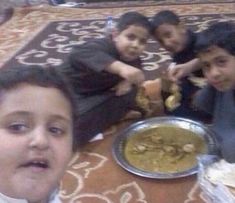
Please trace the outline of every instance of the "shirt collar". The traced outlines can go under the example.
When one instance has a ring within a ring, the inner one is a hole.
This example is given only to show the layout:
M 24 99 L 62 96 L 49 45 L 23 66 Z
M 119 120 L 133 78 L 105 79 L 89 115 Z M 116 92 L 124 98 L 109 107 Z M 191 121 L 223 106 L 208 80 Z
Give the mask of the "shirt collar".
M 9 197 L 1 193 L 0 194 L 0 203 L 28 203 L 28 201 L 24 199 L 17 199 Z M 58 190 L 55 190 L 51 195 L 49 201 L 49 203 L 61 203 L 61 202 L 58 196 Z
M 12 198 L 2 194 L 1 192 L 0 194 L 0 202 L 3 203 L 28 203 L 27 200 L 22 199 L 18 199 Z

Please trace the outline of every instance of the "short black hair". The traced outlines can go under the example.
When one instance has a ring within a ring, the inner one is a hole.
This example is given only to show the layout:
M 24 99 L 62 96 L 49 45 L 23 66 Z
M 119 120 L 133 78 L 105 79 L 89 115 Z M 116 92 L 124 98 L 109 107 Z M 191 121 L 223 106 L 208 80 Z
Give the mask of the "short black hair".
M 73 128 L 73 151 L 76 151 L 79 143 L 76 133 L 77 115 L 75 109 L 77 109 L 76 105 L 75 96 L 69 84 L 63 75 L 58 71 L 57 71 L 55 67 L 46 67 L 46 68 L 39 66 L 33 65 L 35 66 L 18 66 L 7 68 L 0 68 L 0 97 L 7 91 L 13 89 L 21 84 L 26 84 L 35 85 L 43 87 L 53 87 L 61 91 L 62 94 L 67 98 L 71 105 L 72 110 Z
M 133 12 L 128 12 L 123 14 L 118 20 L 116 26 L 117 30 L 120 32 L 126 29 L 132 25 L 135 25 L 143 27 L 147 29 L 150 34 L 152 33 L 152 25 L 147 17 L 143 15 L 140 13 L 132 11 Z
M 225 50 L 231 54 L 235 56 L 235 26 L 234 22 L 230 21 L 226 21 L 224 22 L 219 22 L 215 23 L 210 26 L 205 30 L 200 33 L 199 34 L 195 45 L 195 49 L 196 53 L 202 52 L 207 50 L 209 47 L 213 46 L 217 46 Z
M 160 25 L 165 24 L 175 25 L 176 26 L 180 24 L 180 19 L 178 15 L 172 11 L 168 10 L 165 10 L 161 11 L 155 14 L 152 19 L 152 24 L 154 29 L 157 29 Z

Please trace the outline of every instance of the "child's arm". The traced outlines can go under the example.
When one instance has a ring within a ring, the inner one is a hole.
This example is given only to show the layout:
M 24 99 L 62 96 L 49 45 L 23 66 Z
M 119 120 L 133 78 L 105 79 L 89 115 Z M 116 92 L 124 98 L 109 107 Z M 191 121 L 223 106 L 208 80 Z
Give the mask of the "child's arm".
M 216 90 L 212 87 L 209 85 L 206 86 L 201 89 L 202 90 L 197 91 L 193 98 L 193 106 L 194 106 L 199 109 L 204 111 L 212 115 L 214 111 L 215 101 L 216 94 Z
M 179 80 L 183 77 L 184 77 L 197 70 L 200 69 L 200 63 L 199 59 L 196 58 L 186 63 L 182 64 L 175 65 L 173 68 L 169 68 L 168 73 L 168 78 L 173 82 L 179 82 Z
M 116 96 L 121 96 L 126 94 L 131 91 L 132 87 L 132 84 L 126 80 L 124 80 L 120 82 L 114 87 L 111 89 L 115 91 Z
M 143 83 L 145 79 L 145 77 L 143 71 L 139 69 L 132 66 L 126 64 L 120 61 L 115 61 L 109 65 L 105 70 L 111 73 L 119 75 L 121 77 L 127 81 L 132 84 L 139 85 Z
M 110 47 L 103 41 L 98 41 L 94 42 L 91 42 L 78 46 L 73 49 L 73 51 L 70 56 L 70 61 L 71 65 L 73 65 L 75 69 L 79 69 L 79 65 L 81 64 L 86 67 L 96 72 L 105 71 L 118 75 L 132 84 L 138 85 L 142 83 L 145 79 L 145 78 L 144 74 L 142 70 L 133 66 L 127 64 L 118 60 L 114 57 L 115 54 L 111 52 Z

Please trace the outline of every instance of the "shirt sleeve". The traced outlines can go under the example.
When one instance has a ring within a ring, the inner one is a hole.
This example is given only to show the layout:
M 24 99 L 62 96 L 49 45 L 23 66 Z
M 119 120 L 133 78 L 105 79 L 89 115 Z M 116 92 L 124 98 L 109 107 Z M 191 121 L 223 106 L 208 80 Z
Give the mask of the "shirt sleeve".
M 194 99 L 194 105 L 200 109 L 210 114 L 213 114 L 215 102 L 215 97 L 216 91 L 213 87 L 209 85 L 198 91 Z
M 95 41 L 93 42 L 88 42 L 82 45 L 75 47 L 73 51 L 70 56 L 70 60 L 73 66 L 75 67 L 80 64 L 94 71 L 99 72 L 103 70 L 116 60 L 114 48 L 106 42 L 99 41 Z

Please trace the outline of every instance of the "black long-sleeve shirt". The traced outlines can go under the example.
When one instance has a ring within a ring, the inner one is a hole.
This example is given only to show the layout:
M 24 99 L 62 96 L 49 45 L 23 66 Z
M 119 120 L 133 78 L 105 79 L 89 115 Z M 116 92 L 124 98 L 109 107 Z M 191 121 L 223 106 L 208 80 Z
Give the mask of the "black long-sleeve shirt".
M 134 61 L 128 62 L 123 61 L 120 56 L 117 50 L 113 41 L 109 38 L 102 38 L 100 39 L 96 39 L 74 47 L 70 55 L 68 60 L 61 68 L 62 72 L 66 75 L 72 85 L 77 96 L 79 101 L 79 113 L 82 114 L 87 112 L 110 98 L 115 96 L 115 92 L 110 89 L 115 86 L 123 79 L 118 75 L 110 73 L 105 70 L 110 64 L 117 60 L 121 61 L 129 65 L 131 65 L 137 68 L 141 68 L 141 59 L 139 58 Z
M 141 61 L 140 59 L 130 62 L 126 62 L 121 60 L 120 55 L 115 47 L 113 41 L 109 38 L 103 38 L 87 42 L 84 44 L 75 46 L 71 54 L 70 55 L 68 63 L 65 69 L 66 74 L 72 82 L 73 86 L 78 94 L 90 95 L 99 94 L 109 90 L 116 85 L 123 79 L 118 75 L 105 71 L 106 67 L 107 67 L 112 63 L 117 60 L 124 62 L 137 68 L 141 68 Z

